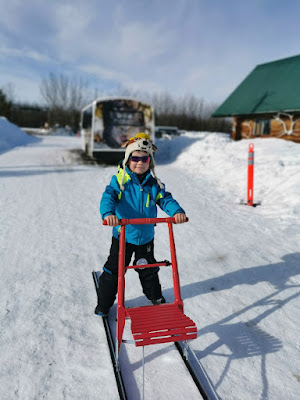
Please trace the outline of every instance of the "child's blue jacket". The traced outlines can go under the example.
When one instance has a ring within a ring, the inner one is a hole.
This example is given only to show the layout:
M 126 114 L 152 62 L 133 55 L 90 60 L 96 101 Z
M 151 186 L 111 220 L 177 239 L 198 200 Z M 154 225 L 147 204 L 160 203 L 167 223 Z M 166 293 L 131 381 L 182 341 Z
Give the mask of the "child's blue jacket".
M 170 216 L 172 217 L 177 213 L 184 213 L 184 211 L 170 193 L 165 191 L 165 189 L 161 189 L 156 180 L 149 171 L 141 184 L 136 174 L 126 167 L 124 183 L 124 190 L 121 192 L 120 184 L 123 174 L 123 170 L 120 165 L 118 173 L 113 176 L 110 183 L 103 194 L 100 205 L 100 212 L 103 220 L 108 215 L 116 215 L 119 219 L 124 218 L 157 218 L 157 205 Z M 137 245 L 142 245 L 151 241 L 154 236 L 154 223 L 147 225 L 128 225 L 126 228 L 126 242 Z M 118 239 L 119 235 L 120 226 L 113 228 L 113 236 Z

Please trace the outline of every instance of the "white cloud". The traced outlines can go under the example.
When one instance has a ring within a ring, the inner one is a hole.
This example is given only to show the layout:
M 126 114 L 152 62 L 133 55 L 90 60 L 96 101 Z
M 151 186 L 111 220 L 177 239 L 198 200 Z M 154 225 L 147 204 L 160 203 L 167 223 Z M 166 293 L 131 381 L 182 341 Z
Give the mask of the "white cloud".
M 136 74 L 142 67 L 146 68 L 150 68 L 156 64 L 159 58 L 163 56 L 173 47 L 174 43 L 175 32 L 164 23 L 160 22 L 153 22 L 150 26 L 140 21 L 132 21 L 118 6 L 116 10 L 112 8 L 110 13 L 105 14 L 105 10 L 99 8 L 98 13 L 98 18 L 94 18 L 94 16 L 89 8 L 79 6 L 78 8 L 68 5 L 61 5 L 57 7 L 56 18 L 57 31 L 53 42 L 56 42 L 56 49 L 60 58 L 68 62 L 85 63 L 87 58 L 89 64 L 101 65 L 102 67 L 121 70 L 125 70 L 129 73 Z
M 154 24 L 150 26 L 146 26 L 139 22 L 128 24 L 120 27 L 119 32 L 119 42 L 116 46 L 118 50 L 118 59 L 126 61 L 126 63 L 137 68 L 141 65 L 146 66 L 147 64 L 151 66 L 159 61 L 159 57 L 163 56 L 174 46 L 172 30 L 167 30 L 165 25 L 161 23 Z
M 163 90 L 163 86 L 162 86 L 156 82 L 152 81 L 138 79 L 138 80 L 134 79 L 131 75 L 121 71 L 114 70 L 111 68 L 103 68 L 99 66 L 95 65 L 84 65 L 79 68 L 83 71 L 95 75 L 99 79 L 111 81 L 117 86 L 122 86 L 134 90 L 154 92 L 155 91 L 159 91 Z
M 220 2 L 211 3 L 194 0 L 187 2 L 180 0 L 153 0 L 147 4 L 140 1 L 130 1 L 108 2 L 104 0 L 74 0 L 43 2 L 36 0 L 29 0 L 25 3 L 19 0 L 11 0 L 7 3 L 0 0 L 1 13 L 0 18 L 0 61 L 11 71 L 15 71 L 19 79 L 23 76 L 25 80 L 32 76 L 34 82 L 51 72 L 60 72 L 77 75 L 81 73 L 88 75 L 88 80 L 98 81 L 101 87 L 114 87 L 121 85 L 141 90 L 167 90 L 171 93 L 180 94 L 190 93 L 213 100 L 222 101 L 257 64 L 292 55 L 298 48 L 297 35 L 291 35 L 291 28 L 279 31 L 266 29 L 264 21 L 268 21 L 268 26 L 280 26 L 286 15 L 281 14 L 286 11 L 281 8 L 277 16 L 275 7 L 270 10 L 258 0 L 246 5 L 236 0 L 229 0 L 230 8 L 227 3 Z M 289 27 L 296 23 L 291 20 L 297 13 L 292 13 Z M 253 31 L 253 19 L 257 23 Z M 22 60 L 22 68 L 16 67 Z M 242 19 L 238 16 L 242 14 L 247 16 Z M 2 74 L 0 81 L 4 79 Z
M 90 74 L 93 74 L 100 78 L 118 82 L 121 81 L 128 80 L 128 76 L 126 74 L 119 71 L 114 70 L 111 68 L 105 68 L 94 64 L 88 65 L 85 64 L 80 66 L 80 69 Z
M 22 58 L 26 57 L 35 61 L 45 63 L 51 61 L 51 59 L 46 55 L 31 49 L 25 49 L 27 48 L 21 49 L 4 47 L 0 47 L 0 55 L 11 57 Z
M 69 62 L 77 62 L 78 59 L 84 55 L 88 56 L 90 45 L 89 31 L 92 27 L 91 21 L 92 19 L 92 14 L 88 8 L 80 5 L 74 8 L 73 4 L 57 4 L 55 12 L 55 17 L 56 31 L 55 35 L 52 39 L 52 42 L 60 59 Z

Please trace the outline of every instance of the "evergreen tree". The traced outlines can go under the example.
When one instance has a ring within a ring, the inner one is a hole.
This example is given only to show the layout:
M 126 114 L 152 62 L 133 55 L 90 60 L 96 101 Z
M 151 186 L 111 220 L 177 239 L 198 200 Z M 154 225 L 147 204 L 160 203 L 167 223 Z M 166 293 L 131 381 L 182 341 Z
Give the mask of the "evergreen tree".
M 3 116 L 9 119 L 12 107 L 12 102 L 8 101 L 7 98 L 6 94 L 0 89 L 0 116 Z

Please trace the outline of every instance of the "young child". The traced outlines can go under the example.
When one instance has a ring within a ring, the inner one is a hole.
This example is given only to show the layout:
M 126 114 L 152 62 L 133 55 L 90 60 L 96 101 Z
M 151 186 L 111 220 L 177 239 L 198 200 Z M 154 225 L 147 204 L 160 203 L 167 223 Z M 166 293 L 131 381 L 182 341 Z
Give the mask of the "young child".
M 126 218 L 157 218 L 157 205 L 170 216 L 175 218 L 175 223 L 182 223 L 188 221 L 184 211 L 170 193 L 166 191 L 164 186 L 155 174 L 155 163 L 152 154 L 158 149 L 150 140 L 150 136 L 144 133 L 139 133 L 123 145 L 126 149 L 124 160 L 120 163 L 118 173 L 113 176 L 102 197 L 100 208 L 102 219 L 106 220 L 108 225 L 113 227 L 113 237 L 109 256 L 104 266 L 102 274 L 99 279 L 98 302 L 95 310 L 95 314 L 106 317 L 116 298 L 118 282 L 119 219 Z M 147 225 L 127 225 L 126 230 L 125 265 L 129 265 L 134 252 L 134 265 L 141 264 L 152 264 L 157 262 L 154 257 L 154 224 Z M 159 268 L 137 269 L 144 294 L 154 304 L 166 303 L 162 293 L 158 275 Z

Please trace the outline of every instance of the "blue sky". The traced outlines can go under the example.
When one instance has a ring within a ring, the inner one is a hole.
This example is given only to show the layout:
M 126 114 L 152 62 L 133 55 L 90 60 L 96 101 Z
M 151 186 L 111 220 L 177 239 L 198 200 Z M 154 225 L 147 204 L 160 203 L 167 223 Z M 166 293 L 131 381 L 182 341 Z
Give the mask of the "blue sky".
M 148 0 L 25 0 L 0 0 L 0 88 L 12 83 L 17 101 L 37 102 L 41 100 L 39 88 L 41 79 L 50 73 L 63 74 L 88 81 L 90 89 L 97 89 L 99 95 L 115 94 L 118 87 L 122 86 L 137 90 L 152 92 L 166 91 L 175 96 L 192 94 L 208 102 L 221 103 L 251 71 L 258 64 L 300 54 L 300 2 L 295 0 Z

